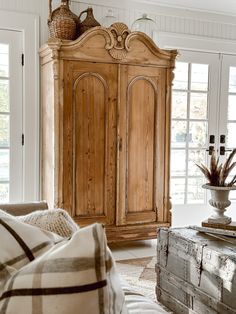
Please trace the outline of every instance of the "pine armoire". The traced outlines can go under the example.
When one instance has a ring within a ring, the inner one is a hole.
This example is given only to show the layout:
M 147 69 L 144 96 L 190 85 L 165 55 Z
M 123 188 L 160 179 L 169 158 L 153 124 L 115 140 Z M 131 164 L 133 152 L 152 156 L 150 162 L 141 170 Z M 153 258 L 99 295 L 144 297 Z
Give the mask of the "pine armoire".
M 80 226 L 99 221 L 105 225 L 108 241 L 114 241 L 151 238 L 156 237 L 156 227 L 161 226 L 170 226 L 169 176 L 171 86 L 177 50 L 160 50 L 149 37 L 140 32 L 131 32 L 124 23 L 115 23 L 110 28 L 96 27 L 89 30 L 74 41 L 51 40 L 40 49 L 41 65 L 41 197 L 49 202 L 51 207 L 60 207 L 66 209 Z

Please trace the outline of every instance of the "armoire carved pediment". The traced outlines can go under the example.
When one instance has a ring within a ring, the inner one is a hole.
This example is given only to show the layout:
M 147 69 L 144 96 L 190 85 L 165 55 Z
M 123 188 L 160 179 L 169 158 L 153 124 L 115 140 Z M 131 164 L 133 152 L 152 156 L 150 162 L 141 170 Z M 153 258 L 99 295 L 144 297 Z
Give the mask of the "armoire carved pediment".
M 78 58 L 83 58 L 87 60 L 100 61 L 104 62 L 104 60 L 109 61 L 125 63 L 132 62 L 139 62 L 145 64 L 160 65 L 168 60 L 174 66 L 175 58 L 177 54 L 177 50 L 166 51 L 158 48 L 151 38 L 140 32 L 131 32 L 124 23 L 116 23 L 107 28 L 105 28 L 100 26 L 92 28 L 82 35 L 75 41 L 68 41 L 57 39 L 51 39 L 46 45 L 41 48 L 41 57 L 45 54 L 53 54 L 53 58 L 63 57 Z M 50 52 L 45 48 L 50 46 Z M 57 54 L 59 50 L 61 54 Z
M 156 237 L 156 226 L 170 226 L 169 177 L 171 87 L 176 54 L 176 50 L 162 50 L 144 33 L 130 31 L 124 23 L 115 23 L 108 28 L 94 27 L 74 41 L 51 40 L 40 49 L 41 64 L 42 110 L 42 142 L 41 153 L 42 195 L 51 205 L 65 208 L 81 226 L 95 222 L 105 223 L 109 241 L 148 238 Z

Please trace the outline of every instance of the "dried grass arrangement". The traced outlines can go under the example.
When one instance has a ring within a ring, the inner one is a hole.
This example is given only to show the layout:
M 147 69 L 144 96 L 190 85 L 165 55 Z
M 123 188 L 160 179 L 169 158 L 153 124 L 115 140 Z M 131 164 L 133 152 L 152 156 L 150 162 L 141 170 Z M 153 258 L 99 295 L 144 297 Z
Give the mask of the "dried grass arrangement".
M 196 164 L 196 165 L 204 175 L 208 181 L 208 184 L 214 186 L 232 187 L 236 182 L 236 176 L 235 174 L 231 180 L 232 181 L 226 182 L 226 181 L 229 175 L 233 169 L 236 165 L 236 162 L 232 162 L 234 157 L 236 153 L 236 148 L 232 150 L 232 151 L 226 160 L 225 163 L 219 163 L 219 156 L 217 159 L 215 152 L 216 151 L 213 151 L 211 156 L 209 169 L 208 168 L 202 164 L 200 165 Z

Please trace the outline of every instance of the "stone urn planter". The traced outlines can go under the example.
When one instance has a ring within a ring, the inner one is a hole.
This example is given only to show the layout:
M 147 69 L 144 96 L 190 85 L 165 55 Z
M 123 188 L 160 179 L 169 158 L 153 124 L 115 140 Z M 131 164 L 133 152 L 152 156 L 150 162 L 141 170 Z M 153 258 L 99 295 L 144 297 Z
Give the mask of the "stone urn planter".
M 212 216 L 208 218 L 208 223 L 217 224 L 221 224 L 226 225 L 230 223 L 231 223 L 231 218 L 227 216 L 223 215 L 226 210 L 226 208 L 230 206 L 231 202 L 229 199 L 229 192 L 232 190 L 236 190 L 236 186 L 215 186 L 208 184 L 201 186 L 206 189 L 210 190 L 211 194 L 211 199 L 209 200 L 209 204 L 213 207 L 215 212 Z

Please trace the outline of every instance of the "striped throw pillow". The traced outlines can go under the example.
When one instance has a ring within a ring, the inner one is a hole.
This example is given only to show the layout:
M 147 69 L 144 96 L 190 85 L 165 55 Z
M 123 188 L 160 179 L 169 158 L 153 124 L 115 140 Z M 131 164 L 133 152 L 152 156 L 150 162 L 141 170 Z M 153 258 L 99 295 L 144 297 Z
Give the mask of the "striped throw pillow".
M 73 314 L 77 313 L 86 314 L 123 314 L 127 313 L 126 307 L 124 301 L 124 296 L 112 256 L 107 246 L 104 229 L 101 224 L 95 224 L 80 229 L 74 233 L 71 239 L 66 239 L 62 242 L 56 244 L 45 253 L 16 272 L 12 276 L 5 285 L 4 290 L 0 298 L 0 313 L 8 314 L 12 313 L 23 314 Z
M 45 231 L 19 221 L 14 217 L 0 210 L 0 277 L 0 294 L 3 286 L 8 278 L 18 270 L 52 247 L 54 244 L 63 240 L 63 238 L 53 233 Z

